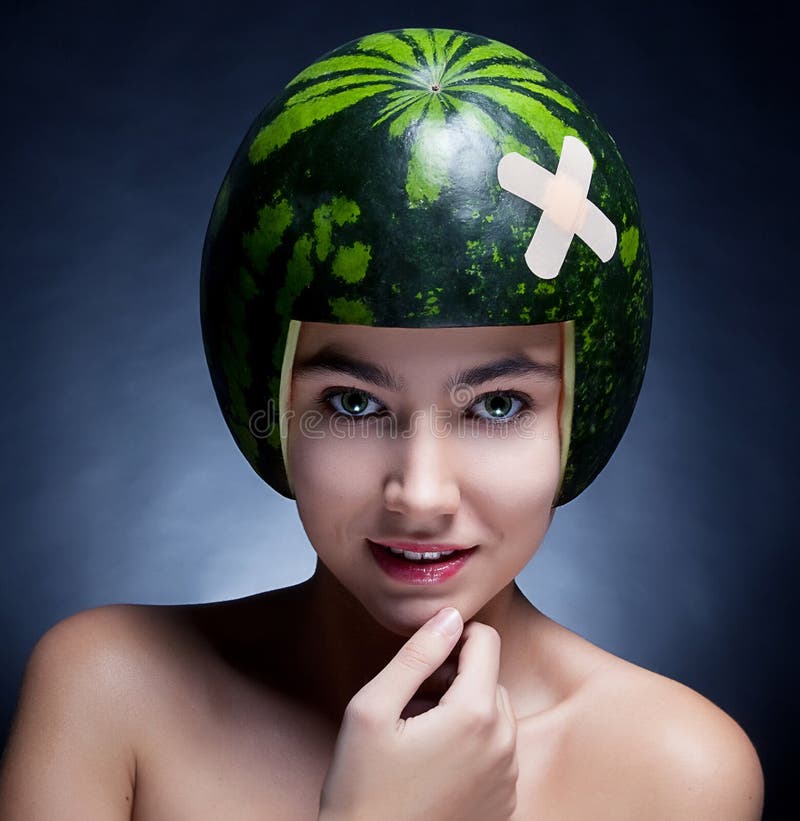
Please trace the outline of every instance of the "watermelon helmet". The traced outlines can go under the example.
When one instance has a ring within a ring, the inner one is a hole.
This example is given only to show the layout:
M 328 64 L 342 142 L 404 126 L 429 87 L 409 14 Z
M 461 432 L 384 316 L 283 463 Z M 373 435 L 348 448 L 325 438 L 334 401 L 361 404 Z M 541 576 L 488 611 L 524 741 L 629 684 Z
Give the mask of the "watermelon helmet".
M 368 35 L 331 51 L 305 69 L 258 115 L 237 152 L 217 196 L 204 244 L 201 280 L 201 320 L 205 351 L 215 392 L 232 435 L 254 470 L 281 495 L 293 497 L 285 466 L 285 405 L 299 321 L 413 328 L 563 323 L 564 348 L 561 423 L 562 477 L 555 504 L 564 504 L 583 490 L 605 466 L 627 427 L 642 383 L 650 339 L 652 292 L 649 256 L 633 183 L 614 141 L 579 97 L 540 64 L 510 46 L 477 35 L 442 29 L 408 29 Z

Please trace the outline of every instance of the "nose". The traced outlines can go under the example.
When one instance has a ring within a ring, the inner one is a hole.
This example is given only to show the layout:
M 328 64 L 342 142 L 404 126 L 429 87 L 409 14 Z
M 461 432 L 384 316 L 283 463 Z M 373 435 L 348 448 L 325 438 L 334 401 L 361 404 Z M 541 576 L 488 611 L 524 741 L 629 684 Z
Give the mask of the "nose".
M 384 503 L 388 510 L 399 513 L 419 527 L 431 524 L 441 515 L 452 515 L 457 511 L 461 497 L 451 438 L 449 434 L 435 431 L 427 414 L 424 419 L 417 416 L 417 424 L 401 432 L 395 441 L 384 487 Z

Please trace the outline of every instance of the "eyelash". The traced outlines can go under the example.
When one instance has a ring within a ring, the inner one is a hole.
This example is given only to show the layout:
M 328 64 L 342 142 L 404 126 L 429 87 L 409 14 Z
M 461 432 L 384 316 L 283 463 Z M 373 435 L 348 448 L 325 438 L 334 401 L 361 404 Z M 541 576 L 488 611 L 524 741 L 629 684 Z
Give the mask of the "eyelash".
M 490 397 L 502 396 L 517 400 L 520 404 L 513 416 L 509 416 L 499 419 L 476 414 L 473 416 L 491 425 L 502 426 L 512 424 L 527 410 L 533 410 L 535 406 L 531 398 L 523 393 L 511 390 L 497 390 L 483 393 L 477 397 L 469 407 L 470 409 L 483 402 Z M 335 406 L 331 407 L 333 398 L 352 392 L 365 396 L 369 402 L 373 402 L 383 407 L 383 403 L 367 391 L 356 387 L 340 387 L 326 390 L 317 402 L 329 413 L 357 422 L 379 416 L 379 413 L 374 412 L 355 415 Z

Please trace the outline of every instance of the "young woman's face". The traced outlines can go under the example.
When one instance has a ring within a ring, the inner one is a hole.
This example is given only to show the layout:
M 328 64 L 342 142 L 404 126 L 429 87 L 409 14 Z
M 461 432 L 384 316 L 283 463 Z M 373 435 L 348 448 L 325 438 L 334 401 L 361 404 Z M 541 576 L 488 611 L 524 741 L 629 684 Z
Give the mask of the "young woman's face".
M 311 542 L 325 567 L 385 628 L 407 636 L 444 605 L 456 606 L 468 620 L 510 584 L 539 546 L 548 527 L 560 472 L 559 407 L 561 380 L 561 325 L 420 329 L 400 329 L 304 322 L 299 333 L 292 378 L 288 438 L 289 472 L 301 519 Z M 454 575 L 439 563 L 424 568 L 403 558 L 393 560 L 382 544 L 420 543 L 419 552 L 440 552 L 456 546 L 470 549 Z

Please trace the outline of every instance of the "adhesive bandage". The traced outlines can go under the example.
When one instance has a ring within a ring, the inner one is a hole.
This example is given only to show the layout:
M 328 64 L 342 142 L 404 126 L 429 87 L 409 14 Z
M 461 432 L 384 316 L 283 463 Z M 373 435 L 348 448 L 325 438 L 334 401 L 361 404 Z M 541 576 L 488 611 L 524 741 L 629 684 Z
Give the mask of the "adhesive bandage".
M 525 254 L 526 263 L 534 274 L 543 279 L 552 279 L 558 275 L 574 236 L 579 236 L 605 263 L 613 256 L 617 243 L 617 233 L 614 224 L 587 197 L 593 171 L 593 158 L 585 143 L 572 136 L 566 136 L 563 141 L 561 154 L 555 174 L 514 151 L 501 157 L 497 170 L 498 181 L 502 188 L 542 209 L 541 217 Z

